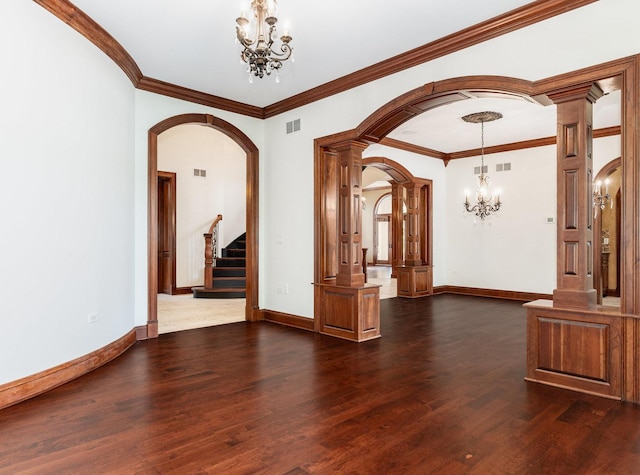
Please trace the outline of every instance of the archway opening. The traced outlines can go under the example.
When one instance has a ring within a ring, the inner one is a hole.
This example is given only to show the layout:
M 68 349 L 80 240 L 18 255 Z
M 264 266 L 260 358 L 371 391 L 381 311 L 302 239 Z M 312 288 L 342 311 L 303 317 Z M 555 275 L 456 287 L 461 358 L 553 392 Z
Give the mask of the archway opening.
M 158 212 L 158 136 L 173 127 L 184 124 L 198 124 L 212 128 L 225 134 L 241 147 L 246 155 L 246 259 L 247 265 L 245 319 L 251 321 L 259 319 L 258 292 L 258 184 L 258 150 L 254 143 L 241 131 L 230 123 L 208 114 L 184 114 L 169 118 L 153 126 L 148 133 L 148 257 L 148 315 L 145 335 L 138 335 L 144 338 L 154 338 L 158 336 L 157 304 L 158 282 L 158 262 L 157 258 L 158 228 L 157 216 Z

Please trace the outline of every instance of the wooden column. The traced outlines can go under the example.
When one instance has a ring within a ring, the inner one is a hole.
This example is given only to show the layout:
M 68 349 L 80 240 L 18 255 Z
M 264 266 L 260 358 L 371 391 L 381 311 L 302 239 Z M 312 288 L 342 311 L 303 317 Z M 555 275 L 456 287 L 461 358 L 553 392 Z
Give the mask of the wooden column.
M 558 122 L 557 139 L 557 286 L 553 293 L 554 307 L 571 308 L 595 308 L 597 299 L 593 278 L 593 220 L 592 197 L 592 112 L 593 104 L 603 93 L 597 85 L 589 83 L 547 94 L 557 106 L 557 118 Z
M 324 175 L 331 176 L 332 172 L 326 168 L 334 164 L 335 178 L 323 180 L 320 187 L 321 193 L 326 199 L 324 216 L 327 222 L 333 220 L 336 224 L 325 223 L 326 231 L 324 237 L 326 244 L 325 258 L 337 257 L 337 271 L 335 279 L 325 278 L 316 284 L 316 319 L 315 329 L 320 333 L 358 342 L 380 338 L 380 285 L 365 284 L 365 275 L 363 271 L 362 232 L 361 180 L 362 176 L 362 152 L 367 145 L 362 142 L 349 140 L 333 144 L 328 148 L 331 152 L 323 150 Z M 336 197 L 335 214 L 330 214 L 329 204 Z
M 338 155 L 338 194 L 339 198 L 338 207 L 338 272 L 336 278 L 337 285 L 351 287 L 358 287 L 364 285 L 364 275 L 362 269 L 361 233 L 362 219 L 361 192 L 362 170 L 362 152 L 368 144 L 356 141 L 349 141 L 336 148 Z
M 404 187 L 396 182 L 392 183 L 392 215 L 391 219 L 392 227 L 392 269 L 391 276 L 395 278 L 399 267 L 404 265 L 404 234 L 403 230 L 404 226 Z
M 433 294 L 432 273 L 432 267 L 422 259 L 431 253 L 426 251 L 428 246 L 426 242 L 429 217 L 427 194 L 424 182 L 413 182 L 405 185 L 407 210 L 406 211 L 406 228 L 405 232 L 406 248 L 405 264 L 397 267 L 397 296 L 402 297 L 415 298 Z
M 405 240 L 406 238 L 406 252 L 405 265 L 409 266 L 422 265 L 421 251 L 420 214 L 420 194 L 421 186 L 413 183 L 405 185 L 406 193 L 406 202 L 407 210 Z

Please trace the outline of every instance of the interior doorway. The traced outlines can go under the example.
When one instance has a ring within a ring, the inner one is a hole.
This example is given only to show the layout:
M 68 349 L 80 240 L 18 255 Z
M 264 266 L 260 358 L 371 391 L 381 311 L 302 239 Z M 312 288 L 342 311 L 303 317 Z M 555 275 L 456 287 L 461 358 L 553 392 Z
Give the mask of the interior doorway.
M 620 307 L 621 285 L 621 230 L 622 189 L 621 158 L 616 158 L 604 166 L 597 175 L 595 179 L 596 187 L 601 193 L 608 196 L 602 207 L 594 205 L 594 253 L 593 257 L 594 263 L 594 283 L 598 296 L 598 302 L 606 306 Z
M 209 114 L 180 114 L 166 119 L 149 128 L 148 169 L 148 291 L 147 299 L 148 311 L 146 326 L 137 329 L 137 339 L 156 338 L 158 335 L 158 322 L 157 318 L 158 302 L 158 206 L 158 135 L 180 124 L 199 124 L 223 132 L 242 148 L 246 155 L 246 266 L 247 270 L 246 283 L 246 303 L 244 309 L 244 316 L 247 321 L 256 321 L 261 319 L 258 295 L 258 237 L 257 233 L 259 220 L 258 195 L 259 185 L 259 153 L 255 144 L 239 129 L 230 123 Z
M 375 217 L 374 238 L 374 247 L 373 264 L 378 265 L 382 264 L 387 265 L 391 263 L 391 223 L 390 214 L 380 214 L 376 213 Z

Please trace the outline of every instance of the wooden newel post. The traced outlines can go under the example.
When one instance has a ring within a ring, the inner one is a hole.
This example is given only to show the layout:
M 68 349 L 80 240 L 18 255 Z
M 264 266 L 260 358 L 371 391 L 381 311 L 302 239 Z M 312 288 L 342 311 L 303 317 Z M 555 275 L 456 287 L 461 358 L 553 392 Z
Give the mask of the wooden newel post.
M 557 156 L 557 287 L 553 293 L 554 306 L 572 308 L 595 308 L 597 301 L 597 293 L 594 288 L 593 235 L 593 215 L 592 192 L 593 168 L 592 145 L 593 138 L 592 119 L 593 104 L 602 96 L 603 92 L 596 84 L 590 83 L 547 94 L 557 106 L 558 131 Z
M 205 243 L 205 256 L 204 279 L 204 288 L 212 288 L 212 273 L 214 258 L 213 260 L 212 237 L 212 233 L 204 233 Z

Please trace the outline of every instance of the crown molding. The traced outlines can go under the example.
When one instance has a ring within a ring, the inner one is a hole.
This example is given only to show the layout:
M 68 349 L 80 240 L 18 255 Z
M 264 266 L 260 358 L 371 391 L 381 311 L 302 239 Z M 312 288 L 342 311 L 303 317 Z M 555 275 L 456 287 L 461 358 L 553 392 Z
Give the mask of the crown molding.
M 415 153 L 435 158 L 444 160 L 448 158 L 446 153 L 412 144 L 402 141 L 394 139 L 388 137 L 384 137 L 378 142 L 379 144 Z
M 378 143 L 391 147 L 443 160 L 447 165 L 450 160 L 466 158 L 478 156 L 481 154 L 481 149 L 477 148 L 463 151 L 447 153 L 419 146 L 394 139 L 385 137 Z M 542 138 L 504 144 L 484 148 L 484 154 L 488 155 L 496 153 L 507 152 L 556 144 L 556 136 Z M 600 138 L 617 135 L 621 135 L 621 126 L 606 127 L 608 128 L 595 129 L 593 133 L 593 138 Z
M 199 104 L 260 119 L 264 119 L 263 109 L 259 107 L 254 106 L 198 91 L 144 76 L 136 86 L 138 89 Z
M 146 77 L 133 59 L 120 43 L 98 24 L 68 0 L 33 0 L 84 36 L 112 59 L 125 73 L 136 88 L 252 117 L 265 119 L 348 90 L 488 40 L 598 1 L 599 0 L 537 0 L 511 11 L 378 63 L 278 102 L 263 108 L 253 106 Z
M 273 104 L 265 107 L 265 119 L 382 78 L 500 36 L 592 3 L 599 0 L 539 0 L 439 39 L 365 68 Z

